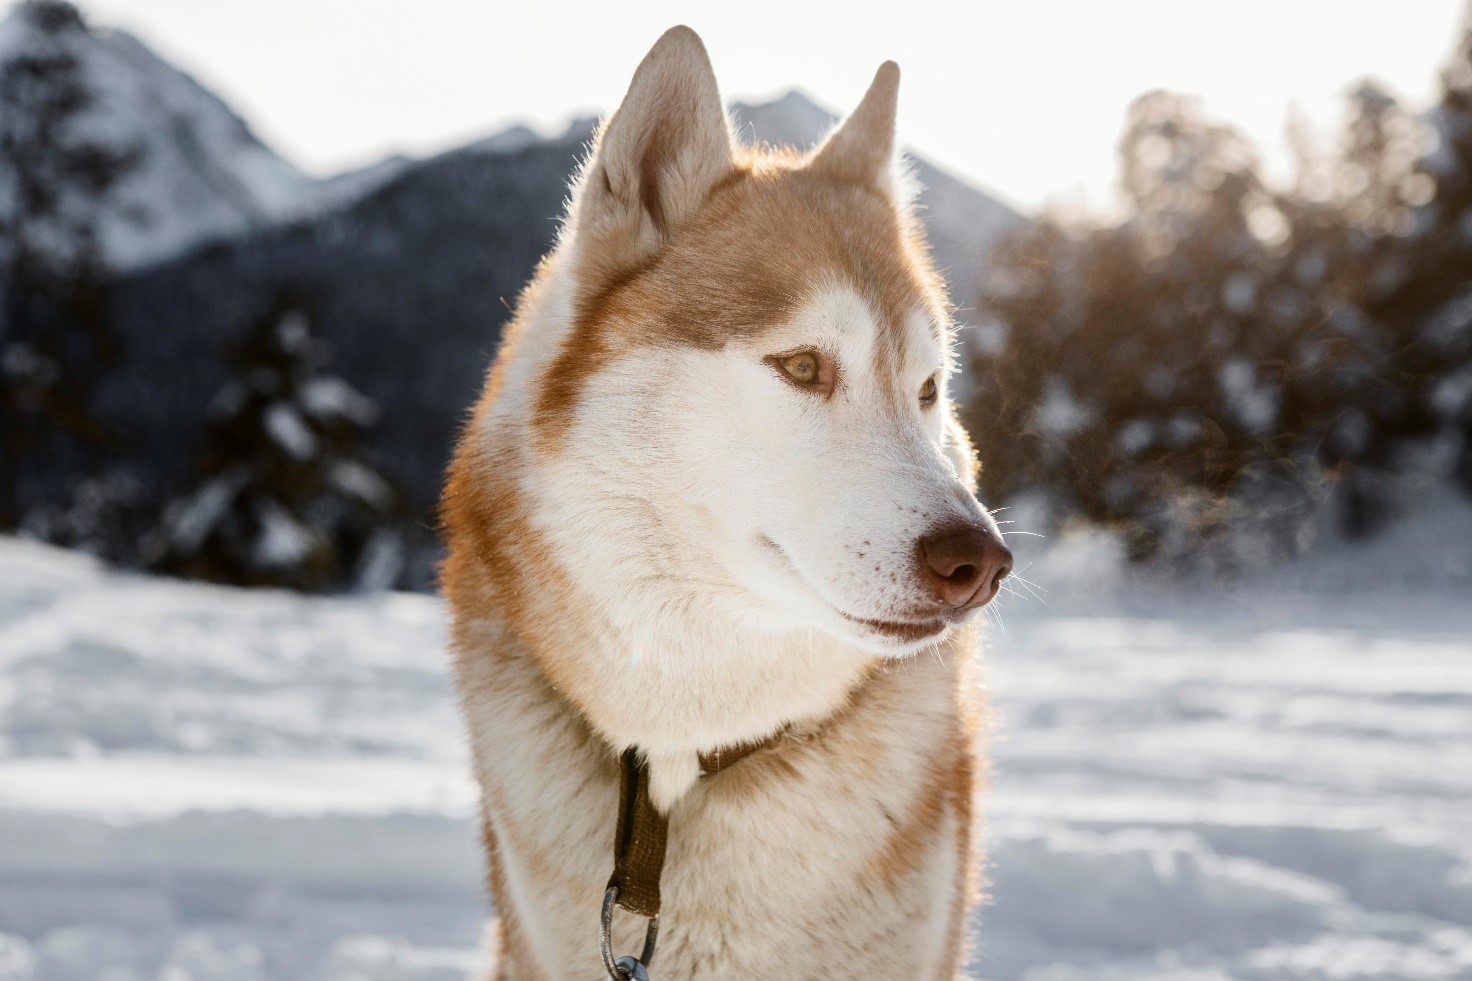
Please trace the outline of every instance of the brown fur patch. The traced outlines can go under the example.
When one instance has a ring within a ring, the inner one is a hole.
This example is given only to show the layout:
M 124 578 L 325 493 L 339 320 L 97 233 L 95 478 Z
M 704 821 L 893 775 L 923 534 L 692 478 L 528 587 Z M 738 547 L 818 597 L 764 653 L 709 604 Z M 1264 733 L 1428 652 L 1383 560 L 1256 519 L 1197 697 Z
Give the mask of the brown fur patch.
M 915 873 L 929 858 L 925 849 L 917 847 L 917 843 L 932 841 L 948 810 L 957 805 L 955 787 L 960 749 L 959 740 L 954 740 L 931 759 L 923 782 L 912 800 L 909 812 L 894 824 L 882 849 L 873 856 L 871 863 L 875 875 L 889 888 Z

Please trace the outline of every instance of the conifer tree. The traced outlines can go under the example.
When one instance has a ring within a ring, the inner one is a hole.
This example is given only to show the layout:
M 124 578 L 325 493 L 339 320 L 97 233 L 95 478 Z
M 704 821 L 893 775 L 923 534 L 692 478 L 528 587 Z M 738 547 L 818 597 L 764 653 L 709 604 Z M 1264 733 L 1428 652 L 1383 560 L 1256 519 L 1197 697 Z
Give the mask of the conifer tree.
M 360 584 L 391 586 L 399 573 L 398 543 L 403 510 L 397 490 L 362 456 L 361 436 L 377 417 L 377 406 L 345 381 L 322 371 L 325 351 L 301 305 L 285 297 L 256 325 L 237 355 L 234 376 L 213 399 L 207 449 L 198 484 L 166 508 L 156 547 L 155 567 L 178 574 L 230 583 L 322 590 Z

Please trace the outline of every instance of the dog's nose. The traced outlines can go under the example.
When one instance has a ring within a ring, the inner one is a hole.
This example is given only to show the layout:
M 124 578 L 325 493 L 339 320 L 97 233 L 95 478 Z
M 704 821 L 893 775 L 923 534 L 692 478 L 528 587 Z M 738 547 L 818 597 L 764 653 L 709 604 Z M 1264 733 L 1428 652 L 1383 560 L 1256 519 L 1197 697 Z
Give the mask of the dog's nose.
M 965 523 L 944 526 L 921 538 L 918 547 L 921 579 L 928 591 L 941 602 L 959 609 L 975 609 L 991 601 L 999 591 L 1002 580 L 1012 571 L 1013 556 L 991 529 L 979 524 Z

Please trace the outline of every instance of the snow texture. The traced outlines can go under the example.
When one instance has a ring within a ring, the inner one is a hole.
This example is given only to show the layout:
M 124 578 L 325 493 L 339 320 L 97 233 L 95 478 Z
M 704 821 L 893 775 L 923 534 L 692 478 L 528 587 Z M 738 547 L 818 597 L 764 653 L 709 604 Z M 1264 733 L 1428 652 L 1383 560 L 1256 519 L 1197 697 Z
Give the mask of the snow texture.
M 989 901 L 976 916 L 971 976 L 998 979 L 1472 979 L 1472 564 L 1472 516 L 1462 509 L 1362 548 L 1340 546 L 1245 589 L 1197 589 L 1122 577 L 1118 544 L 1095 532 L 1019 558 L 1023 576 L 1047 586 L 1046 603 L 1006 596 L 990 639 L 988 682 L 997 716 L 994 783 L 988 798 Z M 76 979 L 460 979 L 473 969 L 485 911 L 466 757 L 445 671 L 443 610 L 435 599 L 393 593 L 313 600 L 282 592 L 234 590 L 117 574 L 80 555 L 0 538 L 0 980 Z

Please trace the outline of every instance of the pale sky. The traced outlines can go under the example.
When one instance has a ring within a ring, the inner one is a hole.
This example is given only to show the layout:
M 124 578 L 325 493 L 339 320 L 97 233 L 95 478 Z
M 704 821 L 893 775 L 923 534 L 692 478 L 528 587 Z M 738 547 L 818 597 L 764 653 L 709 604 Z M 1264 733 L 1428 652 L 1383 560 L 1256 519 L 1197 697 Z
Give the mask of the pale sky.
M 1106 206 L 1113 198 L 1115 144 L 1129 100 L 1152 87 L 1201 94 L 1209 113 L 1243 127 L 1274 160 L 1290 103 L 1327 129 L 1341 118 L 1340 96 L 1355 79 L 1372 75 L 1419 107 L 1432 98 L 1436 70 L 1453 43 L 1465 0 L 1009 0 L 812 3 L 778 0 L 708 3 L 512 0 L 80 0 L 94 22 L 125 26 L 225 98 L 268 143 L 307 171 L 326 174 L 397 152 L 420 155 L 446 149 L 522 120 L 545 132 L 557 131 L 570 116 L 613 109 L 639 59 L 663 29 L 683 21 L 703 35 L 727 98 L 767 98 L 796 86 L 839 113 L 854 105 L 880 62 L 893 57 L 902 68 L 900 136 L 928 158 L 1028 209 L 1052 202 Z

